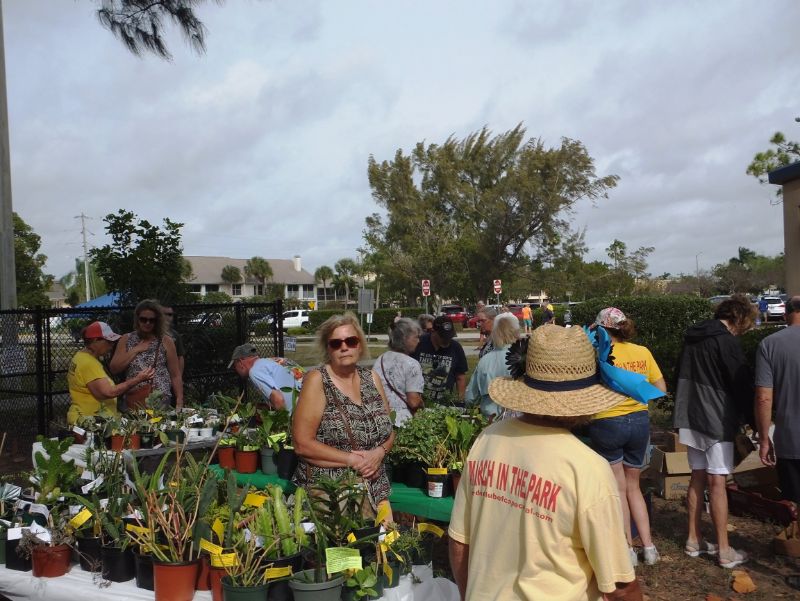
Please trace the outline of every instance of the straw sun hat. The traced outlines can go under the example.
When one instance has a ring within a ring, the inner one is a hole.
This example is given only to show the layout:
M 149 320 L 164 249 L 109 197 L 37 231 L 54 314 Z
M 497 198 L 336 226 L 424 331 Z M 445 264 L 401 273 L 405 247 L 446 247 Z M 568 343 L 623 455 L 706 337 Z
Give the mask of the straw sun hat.
M 591 415 L 611 407 L 627 398 L 603 385 L 597 373 L 597 359 L 595 350 L 583 330 L 576 327 L 570 328 L 549 324 L 535 329 L 529 340 L 525 362 L 525 375 L 517 380 L 508 377 L 495 379 L 489 385 L 489 395 L 493 401 L 506 408 L 530 414 L 563 417 Z

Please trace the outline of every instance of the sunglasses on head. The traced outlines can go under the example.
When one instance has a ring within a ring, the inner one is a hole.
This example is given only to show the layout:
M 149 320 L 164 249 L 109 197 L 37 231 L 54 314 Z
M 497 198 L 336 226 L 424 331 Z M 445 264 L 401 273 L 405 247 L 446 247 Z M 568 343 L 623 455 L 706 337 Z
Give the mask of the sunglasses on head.
M 352 336 L 342 339 L 330 339 L 327 343 L 329 348 L 333 350 L 337 350 L 341 347 L 343 343 L 349 348 L 355 348 L 359 345 L 360 341 L 357 336 Z
M 157 322 L 157 318 L 146 317 L 140 316 L 138 319 L 140 323 L 149 323 L 153 324 Z

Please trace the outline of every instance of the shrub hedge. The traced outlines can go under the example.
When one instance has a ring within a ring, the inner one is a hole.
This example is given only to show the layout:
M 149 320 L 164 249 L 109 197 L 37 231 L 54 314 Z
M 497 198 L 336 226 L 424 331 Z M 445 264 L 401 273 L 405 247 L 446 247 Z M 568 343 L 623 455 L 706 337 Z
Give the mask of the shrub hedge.
M 364 330 L 376 334 L 386 334 L 389 330 L 390 326 L 397 314 L 397 310 L 401 311 L 403 316 L 415 319 L 424 311 L 420 308 L 416 307 L 406 307 L 398 309 L 377 309 L 373 314 L 372 324 L 368 327 L 364 319 Z M 342 310 L 323 309 L 309 312 L 309 329 L 313 332 L 325 321 L 333 315 L 343 314 Z

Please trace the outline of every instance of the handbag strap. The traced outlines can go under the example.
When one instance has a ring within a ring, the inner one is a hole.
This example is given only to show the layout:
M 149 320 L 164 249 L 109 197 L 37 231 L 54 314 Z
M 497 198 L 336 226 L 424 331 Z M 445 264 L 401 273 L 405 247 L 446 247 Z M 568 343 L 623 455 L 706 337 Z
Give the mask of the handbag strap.
M 405 395 L 401 393 L 396 389 L 388 378 L 385 372 L 383 362 L 384 356 L 382 355 L 380 359 L 380 367 L 383 378 L 386 382 L 392 392 L 397 396 L 405 403 L 407 403 Z
M 338 398 L 337 392 L 338 390 L 326 370 L 326 375 L 328 375 L 329 385 L 334 389 L 331 400 L 332 400 L 333 404 L 339 412 L 342 418 L 343 424 L 352 450 L 361 450 L 357 444 L 351 428 L 349 415 L 343 405 Z M 360 385 L 360 373 L 359 375 L 359 387 Z

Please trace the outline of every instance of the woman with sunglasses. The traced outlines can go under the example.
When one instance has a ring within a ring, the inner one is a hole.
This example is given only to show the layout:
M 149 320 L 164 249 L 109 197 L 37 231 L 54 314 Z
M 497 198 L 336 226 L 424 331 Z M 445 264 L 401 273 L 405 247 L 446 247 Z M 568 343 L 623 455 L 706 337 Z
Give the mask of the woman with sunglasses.
M 350 312 L 327 319 L 319 328 L 318 345 L 326 360 L 322 366 L 307 373 L 293 417 L 292 436 L 299 462 L 293 480 L 299 486 L 309 486 L 322 476 L 339 478 L 349 469 L 355 470 L 365 481 L 371 506 L 377 513 L 379 504 L 388 504 L 390 486 L 385 467 L 384 460 L 395 439 L 389 412 L 389 405 L 380 380 L 374 371 L 358 366 L 358 362 L 367 352 L 366 339 L 355 315 Z
M 172 403 L 178 409 L 183 408 L 183 386 L 180 366 L 174 341 L 168 334 L 162 308 L 156 301 L 147 299 L 140 302 L 136 307 L 134 313 L 134 331 L 122 336 L 118 343 L 110 364 L 111 372 L 117 374 L 124 372 L 126 379 L 132 378 L 142 371 L 150 367 L 154 368 L 155 374 L 151 381 L 153 391 L 162 392 L 161 402 L 164 407 L 169 407 Z M 139 407 L 127 407 L 128 411 Z

